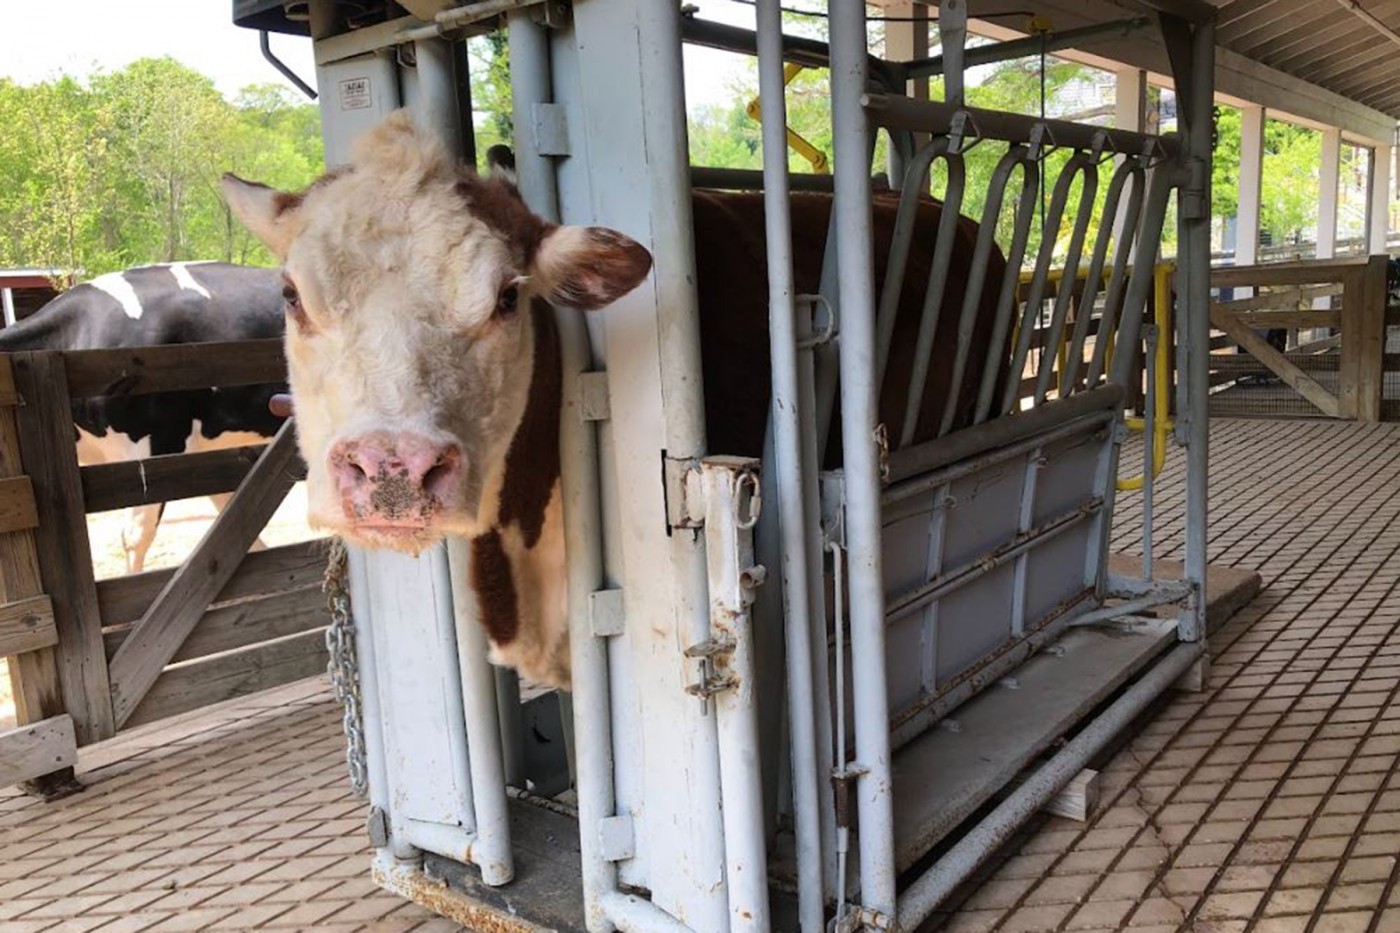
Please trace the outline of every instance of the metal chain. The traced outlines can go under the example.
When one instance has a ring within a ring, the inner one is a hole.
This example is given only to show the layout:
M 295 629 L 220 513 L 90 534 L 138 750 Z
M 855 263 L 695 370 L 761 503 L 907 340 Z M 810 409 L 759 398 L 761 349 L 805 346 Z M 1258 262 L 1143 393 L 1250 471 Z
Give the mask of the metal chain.
M 328 671 L 337 700 L 343 708 L 343 725 L 347 740 L 346 758 L 351 786 L 355 796 L 367 798 L 366 757 L 361 709 L 360 682 L 355 637 L 355 629 L 348 586 L 347 553 L 343 541 L 336 537 L 331 544 L 323 586 L 332 621 L 326 632 L 326 643 L 329 653 Z

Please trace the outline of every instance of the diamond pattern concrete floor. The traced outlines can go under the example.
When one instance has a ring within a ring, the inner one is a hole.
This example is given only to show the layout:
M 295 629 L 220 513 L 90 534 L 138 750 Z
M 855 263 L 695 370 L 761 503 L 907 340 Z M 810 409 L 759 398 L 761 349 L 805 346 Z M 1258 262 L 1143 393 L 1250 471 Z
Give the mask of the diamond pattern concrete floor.
M 1267 589 L 1215 638 L 1208 688 L 1200 694 L 1178 694 L 1104 765 L 1102 803 L 1089 823 L 1040 818 L 1006 848 L 934 928 L 954 933 L 1116 930 L 1287 933 L 1400 933 L 1400 701 L 1400 425 L 1223 421 L 1213 423 L 1211 560 L 1261 571 Z M 347 791 L 338 711 L 320 679 L 152 726 L 83 752 L 84 793 L 50 805 L 0 790 L 0 933 L 47 930 L 453 930 L 457 927 L 374 887 L 368 878 L 362 804 Z M 1157 556 L 1181 557 L 1183 479 L 1175 452 L 1158 486 Z M 1132 551 L 1140 538 L 1136 497 L 1123 497 L 1115 526 L 1117 550 Z

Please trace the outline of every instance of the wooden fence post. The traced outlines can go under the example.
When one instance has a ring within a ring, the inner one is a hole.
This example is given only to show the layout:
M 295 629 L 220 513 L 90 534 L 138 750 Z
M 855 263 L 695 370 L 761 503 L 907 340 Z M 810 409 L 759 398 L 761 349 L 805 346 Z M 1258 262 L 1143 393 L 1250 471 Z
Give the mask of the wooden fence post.
M 1380 421 L 1384 379 L 1384 351 L 1388 256 L 1372 255 L 1364 266 L 1348 273 L 1345 280 L 1341 313 L 1341 353 L 1339 379 L 1339 407 L 1343 417 L 1372 422 Z
M 115 728 L 82 490 L 75 446 L 76 435 L 63 359 L 58 352 L 24 352 L 12 356 L 16 389 L 21 401 L 17 422 L 23 468 L 33 482 L 39 522 L 35 535 L 43 590 L 50 595 L 59 638 L 58 669 L 64 704 L 72 718 L 80 746 L 113 736 Z
M 7 659 L 15 702 L 17 722 L 22 727 L 66 719 L 56 649 L 51 642 L 47 647 L 15 653 Z M 43 593 L 33 530 L 21 530 L 0 535 L 0 603 L 7 605 L 40 599 Z M 9 358 L 0 355 L 0 424 L 0 478 L 15 478 L 23 474 L 15 412 L 16 394 Z M 70 762 L 26 782 L 27 788 L 51 800 L 82 789 Z

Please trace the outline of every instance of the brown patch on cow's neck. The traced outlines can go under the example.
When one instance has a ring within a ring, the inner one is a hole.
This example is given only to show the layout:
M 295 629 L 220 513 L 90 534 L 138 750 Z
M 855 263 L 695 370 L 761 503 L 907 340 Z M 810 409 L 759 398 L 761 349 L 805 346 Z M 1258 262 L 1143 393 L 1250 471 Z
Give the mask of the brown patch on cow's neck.
M 471 576 L 473 589 L 477 597 L 481 622 L 492 642 L 498 645 L 507 645 L 516 638 L 519 626 L 519 613 L 517 595 L 509 559 L 505 552 L 499 531 L 493 530 L 472 540 Z
M 552 307 L 537 297 L 530 308 L 534 333 L 533 369 L 525 413 L 508 450 L 499 513 L 500 526 L 518 525 L 526 548 L 533 548 L 541 536 L 547 507 L 560 474 L 559 440 L 562 379 L 559 338 Z
M 472 173 L 463 173 L 454 189 L 465 201 L 469 211 L 510 243 L 516 260 L 523 269 L 529 266 L 539 245 L 550 225 L 528 209 L 514 183 L 501 178 L 482 177 Z

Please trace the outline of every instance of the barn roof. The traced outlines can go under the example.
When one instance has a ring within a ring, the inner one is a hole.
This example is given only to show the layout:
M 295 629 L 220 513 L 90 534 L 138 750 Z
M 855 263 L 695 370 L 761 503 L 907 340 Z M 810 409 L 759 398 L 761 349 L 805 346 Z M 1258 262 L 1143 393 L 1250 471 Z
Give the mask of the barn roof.
M 1164 10 L 1195 18 L 1215 16 L 1217 31 L 1217 88 L 1222 94 L 1278 110 L 1307 122 L 1338 126 L 1357 138 L 1390 143 L 1400 114 L 1400 0 L 1060 0 L 968 0 L 969 16 L 997 27 L 1023 27 L 1028 8 L 1049 17 L 1056 31 L 1120 20 Z M 1085 50 L 1113 61 L 1165 75 L 1171 74 L 1164 49 L 1153 34 Z

